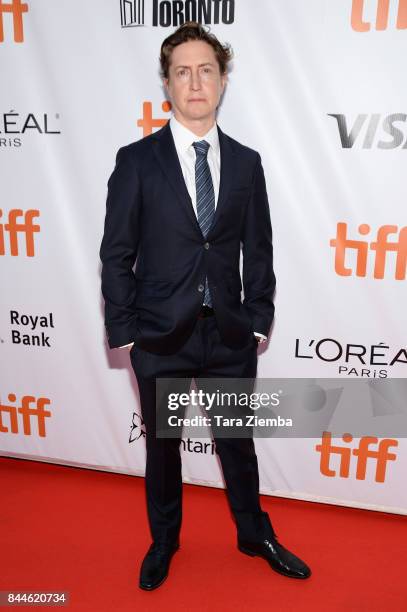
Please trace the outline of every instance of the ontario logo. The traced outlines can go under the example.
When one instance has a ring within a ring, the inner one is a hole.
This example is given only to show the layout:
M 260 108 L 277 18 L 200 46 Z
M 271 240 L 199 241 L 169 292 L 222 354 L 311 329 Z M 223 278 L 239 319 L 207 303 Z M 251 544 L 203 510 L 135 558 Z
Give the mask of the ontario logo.
M 188 21 L 197 21 L 203 24 L 233 24 L 235 17 L 235 0 L 120 0 L 121 28 L 142 27 L 149 25 L 156 27 L 177 27 Z
M 207 442 L 203 442 L 199 440 L 194 440 L 190 438 L 185 439 L 181 439 L 181 449 L 183 452 L 187 452 L 195 454 L 203 454 L 214 455 L 216 451 L 215 444 L 213 440 Z M 130 429 L 129 442 L 130 444 L 146 437 L 145 423 L 141 415 L 136 412 L 134 412 L 132 416 L 132 421 Z

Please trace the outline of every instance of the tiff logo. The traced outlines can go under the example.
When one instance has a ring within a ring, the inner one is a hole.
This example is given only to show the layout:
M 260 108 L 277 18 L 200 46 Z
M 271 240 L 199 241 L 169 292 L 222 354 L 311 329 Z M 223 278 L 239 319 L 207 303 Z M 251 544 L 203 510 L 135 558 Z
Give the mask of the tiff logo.
M 135 27 L 144 25 L 144 0 L 120 0 L 121 22 L 121 27 Z
M 363 0 L 352 0 L 351 27 L 358 32 L 368 32 L 371 28 L 371 24 L 363 19 L 363 15 L 365 7 L 368 3 Z M 375 30 L 386 30 L 388 26 L 389 10 L 391 0 L 370 0 L 376 3 L 376 17 Z M 407 29 L 407 0 L 394 0 L 394 6 L 397 7 L 397 12 L 396 29 Z
M 8 233 L 9 241 L 9 252 L 11 256 L 19 256 L 19 251 L 18 234 L 21 233 L 25 235 L 25 252 L 28 257 L 32 257 L 35 255 L 34 242 L 34 233 L 40 232 L 40 226 L 33 223 L 33 219 L 40 216 L 39 210 L 28 210 L 24 212 L 22 209 L 13 209 L 9 211 L 8 218 L 8 223 L 2 224 L 1 219 L 3 212 L 0 208 L 0 256 L 6 255 L 5 233 Z M 24 222 L 20 223 L 16 222 L 18 217 L 24 217 Z
M 38 435 L 41 437 L 46 437 L 45 424 L 45 417 L 50 417 L 52 413 L 44 408 L 51 403 L 48 398 L 41 397 L 37 399 L 33 396 L 23 396 L 21 400 L 21 406 L 9 405 L 4 405 L 0 404 L 0 433 L 6 433 L 10 432 L 14 434 L 18 434 L 21 428 L 19 426 L 19 414 L 22 424 L 23 434 L 28 436 L 32 435 L 31 424 L 31 417 L 35 417 L 37 424 Z M 8 401 L 14 403 L 17 399 L 14 393 L 8 394 Z M 7 414 L 7 425 L 3 421 L 3 414 Z
M 23 13 L 28 12 L 28 3 L 21 3 L 21 0 L 12 0 L 9 2 L 4 2 L 0 0 L 0 42 L 4 42 L 4 23 L 3 21 L 5 13 L 12 13 L 13 23 L 14 42 L 20 43 L 24 41 L 23 22 Z
M 153 118 L 152 109 L 152 103 L 147 101 L 143 102 L 143 114 L 142 118 L 137 120 L 137 126 L 143 129 L 143 136 L 147 136 L 153 133 L 153 128 L 161 128 L 167 123 L 168 119 L 162 118 Z M 167 100 L 163 102 L 161 107 L 163 111 L 168 113 L 172 107 L 171 103 Z
M 395 453 L 389 453 L 389 447 L 398 447 L 398 441 L 395 439 L 381 439 L 379 443 L 378 437 L 370 436 L 361 437 L 357 448 L 352 448 L 332 444 L 332 434 L 329 432 L 324 432 L 321 440 L 321 444 L 315 445 L 315 450 L 321 454 L 320 463 L 320 471 L 324 476 L 335 477 L 337 472 L 329 466 L 332 455 L 340 455 L 339 472 L 340 478 L 349 478 L 351 459 L 352 455 L 357 457 L 356 468 L 356 479 L 365 481 L 368 459 L 372 459 L 376 462 L 375 481 L 382 483 L 385 481 L 387 461 L 395 461 L 397 457 Z M 352 434 L 345 434 L 341 437 L 344 443 L 349 444 L 353 439 Z M 369 447 L 378 444 L 378 448 L 375 450 Z
M 394 280 L 405 280 L 406 276 L 407 260 L 407 226 L 400 229 L 395 225 L 384 225 L 378 228 L 376 240 L 371 242 L 363 240 L 348 239 L 347 234 L 347 223 L 338 223 L 336 238 L 330 240 L 330 244 L 335 250 L 335 272 L 341 276 L 351 276 L 353 271 L 352 268 L 346 266 L 345 259 L 349 249 L 356 253 L 356 276 L 361 277 L 367 277 L 367 266 L 369 250 L 374 252 L 374 266 L 373 277 L 376 279 L 383 279 L 385 275 L 386 263 L 386 256 L 389 251 L 396 253 L 395 273 Z M 367 224 L 361 224 L 358 229 L 359 235 L 365 235 L 369 234 L 371 227 Z M 388 239 L 390 234 L 395 234 L 395 240 L 390 242 Z

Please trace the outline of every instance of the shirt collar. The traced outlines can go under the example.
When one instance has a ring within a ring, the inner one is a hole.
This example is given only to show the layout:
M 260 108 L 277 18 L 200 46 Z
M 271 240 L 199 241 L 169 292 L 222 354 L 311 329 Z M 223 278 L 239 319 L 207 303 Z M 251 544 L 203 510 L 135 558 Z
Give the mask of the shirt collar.
M 219 154 L 219 136 L 216 122 L 206 134 L 200 137 L 187 128 L 176 119 L 174 115 L 172 115 L 169 122 L 176 148 L 182 151 L 187 151 L 194 141 L 195 142 L 203 140 L 207 141 L 214 150 L 215 154 Z

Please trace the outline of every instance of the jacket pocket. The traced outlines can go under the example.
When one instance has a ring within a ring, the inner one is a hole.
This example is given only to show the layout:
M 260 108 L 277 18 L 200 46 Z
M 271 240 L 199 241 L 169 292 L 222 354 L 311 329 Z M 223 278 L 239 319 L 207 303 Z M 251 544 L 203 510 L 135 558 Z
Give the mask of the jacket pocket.
M 240 294 L 242 289 L 242 284 L 241 280 L 240 275 L 232 275 L 234 276 L 227 277 L 227 285 L 230 292 L 236 294 Z
M 141 279 L 136 279 L 136 296 L 154 297 L 159 298 L 163 297 L 167 297 L 171 295 L 173 288 L 173 283 L 170 281 L 161 281 Z

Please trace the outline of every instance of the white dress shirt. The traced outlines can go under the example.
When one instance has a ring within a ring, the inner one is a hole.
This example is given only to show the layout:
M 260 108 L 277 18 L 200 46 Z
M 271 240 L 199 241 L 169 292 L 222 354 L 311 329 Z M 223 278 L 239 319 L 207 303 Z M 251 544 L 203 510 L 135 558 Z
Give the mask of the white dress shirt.
M 206 134 L 202 136 L 198 136 L 191 131 L 172 116 L 169 121 L 170 128 L 172 133 L 184 180 L 196 215 L 197 216 L 196 190 L 195 173 L 196 152 L 191 143 L 204 140 L 209 143 L 207 158 L 211 174 L 214 189 L 215 201 L 215 210 L 217 203 L 219 194 L 220 174 L 220 167 L 221 161 L 219 139 L 216 122 Z M 259 338 L 259 342 L 263 342 L 268 338 L 259 332 L 253 332 Z M 133 342 L 123 346 L 127 347 L 132 346 Z
M 199 137 L 183 125 L 172 116 L 169 122 L 182 171 L 189 195 L 190 195 L 196 216 L 197 216 L 196 188 L 195 173 L 196 152 L 192 143 L 204 140 L 209 143 L 207 158 L 213 183 L 215 199 L 215 210 L 216 208 L 219 194 L 220 172 L 220 163 L 221 165 L 219 138 L 216 122 L 212 127 L 205 135 Z

